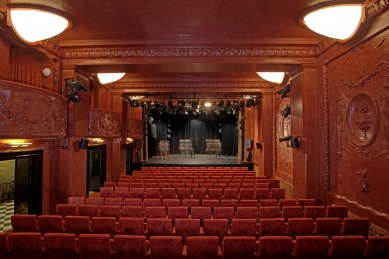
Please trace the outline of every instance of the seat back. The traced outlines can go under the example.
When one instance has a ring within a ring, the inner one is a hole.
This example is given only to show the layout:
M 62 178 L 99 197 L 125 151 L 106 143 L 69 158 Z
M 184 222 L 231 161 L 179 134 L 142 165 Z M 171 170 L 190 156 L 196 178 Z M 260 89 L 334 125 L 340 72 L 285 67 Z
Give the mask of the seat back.
M 277 200 L 275 199 L 263 199 L 259 201 L 260 205 L 260 207 L 276 206 L 279 206 Z
M 241 200 L 240 205 L 242 207 L 253 207 L 258 208 L 258 201 L 256 200 Z
M 206 199 L 207 197 L 207 189 L 205 188 L 194 188 L 192 189 L 193 195 L 193 199 L 200 199 L 198 200 Z
M 325 206 L 305 206 L 304 211 L 304 217 L 307 218 L 312 218 L 315 222 L 317 218 L 324 218 L 326 214 L 326 210 Z
M 123 204 L 123 206 L 142 206 L 142 199 L 138 198 L 125 198 Z
M 294 240 L 297 236 L 312 235 L 314 228 L 314 224 L 313 219 L 309 218 L 289 218 L 286 230 L 286 235 L 292 237 Z
M 75 236 L 81 235 L 79 234 L 91 233 L 90 218 L 87 216 L 66 216 L 65 219 L 65 228 L 67 233 L 73 233 L 77 235 Z
M 161 188 L 161 195 L 162 199 L 175 199 L 176 197 L 176 192 L 175 188 Z
M 46 259 L 78 259 L 79 252 L 76 240 L 76 234 L 60 233 L 46 233 L 43 237 L 43 245 L 45 249 Z
M 91 221 L 91 228 L 94 234 L 109 234 L 111 238 L 118 233 L 118 230 L 115 217 L 93 217 Z
M 172 235 L 173 229 L 173 224 L 171 219 L 161 218 L 149 218 L 148 220 L 147 218 L 146 229 L 147 233 L 146 233 L 148 238 L 152 236 L 168 236 Z
M 109 198 L 105 198 L 105 205 L 108 206 L 119 206 L 121 209 L 123 205 L 123 200 L 122 198 L 118 198 L 108 197 Z
M 303 208 L 304 210 L 305 208 L 305 206 L 315 206 L 316 204 L 316 203 L 315 199 L 299 199 L 298 198 L 297 203 L 298 206 L 302 206 Z
M 342 228 L 340 232 L 341 235 L 361 235 L 367 238 L 370 226 L 370 219 L 368 218 L 344 218 Z
M 202 207 L 209 207 L 211 208 L 211 212 L 213 215 L 214 209 L 215 207 L 219 207 L 220 205 L 220 201 L 216 199 L 204 199 L 206 200 L 202 200 Z
M 280 188 L 280 180 L 276 179 L 269 179 L 268 181 L 270 189 L 276 188 Z
M 255 237 L 241 236 L 226 236 L 223 240 L 222 250 L 223 252 L 223 259 L 253 259 L 255 258 L 256 246 L 256 241 Z
M 113 239 L 113 244 L 115 252 L 115 255 L 116 259 L 126 259 L 130 258 L 137 259 L 146 259 L 146 240 L 145 236 L 135 235 L 128 236 L 122 235 L 116 235 Z
M 102 197 L 88 197 L 87 200 L 87 205 L 97 205 L 99 207 L 103 205 L 104 205 L 104 200 L 106 200 Z
M 143 218 L 131 218 L 121 217 L 119 220 L 119 227 L 120 235 L 144 235 L 145 231 L 144 230 L 144 222 Z
M 236 219 L 257 219 L 258 215 L 257 207 L 238 207 L 237 210 L 236 215 Z
M 168 258 L 171 259 L 182 259 L 182 251 L 183 247 L 182 242 L 182 238 L 179 236 L 152 236 L 149 241 L 150 249 L 150 254 L 152 259 L 164 259 Z
M 199 236 L 200 234 L 200 220 L 198 219 L 176 219 L 175 221 L 175 225 L 176 235 L 180 236 L 182 237 L 184 242 L 185 242 L 187 236 Z
M 346 206 L 327 206 L 326 215 L 326 217 L 331 218 L 341 218 L 342 220 L 348 216 L 348 207 Z
M 259 238 L 259 242 L 258 257 L 262 259 L 271 259 L 275 258 L 280 259 L 290 259 L 292 253 L 294 249 L 293 242 L 292 238 L 287 236 L 263 236 Z
M 215 219 L 228 219 L 230 222 L 234 217 L 234 207 L 216 207 L 214 208 L 213 217 Z
M 129 190 L 129 188 L 127 187 L 116 187 L 115 190 L 115 197 L 125 199 L 123 198 L 127 198 L 130 197 Z
M 259 209 L 259 219 L 266 218 L 279 218 L 280 216 L 280 210 L 278 206 L 274 206 L 262 207 L 262 205 Z
M 192 237 L 187 237 L 186 242 L 187 259 L 204 259 L 202 258 L 211 259 L 216 259 L 221 257 L 221 253 L 219 253 L 219 248 L 218 250 L 219 242 L 218 237 L 214 236 L 190 236 Z
M 63 222 L 63 217 L 58 215 L 39 215 L 37 219 L 38 221 L 39 230 L 42 234 L 51 233 L 64 233 L 65 231 L 64 225 Z
M 172 221 L 174 225 L 175 220 L 178 219 L 188 219 L 189 217 L 188 211 L 188 207 L 168 207 L 168 218 L 172 220 Z
M 99 209 L 98 205 L 79 205 L 78 208 L 78 215 L 81 216 L 89 216 L 90 218 L 99 216 Z
M 240 190 L 239 197 L 241 200 L 244 199 L 249 200 L 254 199 L 255 193 L 255 192 L 254 188 L 241 188 Z
M 143 200 L 144 196 L 144 189 L 141 187 L 135 187 L 131 186 L 130 191 L 130 197 L 133 198 L 139 198 Z
M 297 206 L 297 200 L 295 199 L 280 199 L 279 202 L 280 209 L 281 211 L 283 207 L 286 206 Z
M 198 199 L 183 199 L 181 202 L 183 207 L 187 207 L 189 211 L 190 214 L 191 212 L 191 208 L 194 207 L 199 207 L 200 205 L 200 200 Z
M 365 237 L 361 236 L 333 236 L 331 240 L 331 246 L 328 254 L 330 259 L 351 258 L 356 259 L 360 259 L 364 258 L 364 253 L 366 246 L 366 241 Z
M 383 259 L 388 257 L 389 253 L 389 236 L 369 236 L 367 241 L 367 245 L 366 249 L 364 253 L 367 259 Z
M 110 239 L 110 235 L 108 234 L 80 234 L 78 237 L 78 247 L 80 252 L 81 258 L 85 258 L 104 259 L 111 258 L 112 254 L 112 249 Z
M 6 232 L 0 232 L 0 258 L 8 259 L 10 254 L 9 246 L 8 243 L 7 239 L 8 237 Z
M 100 207 L 100 216 L 103 217 L 115 217 L 117 221 L 118 221 L 121 216 L 121 207 L 119 206 L 110 206 L 104 205 Z
M 157 187 L 153 188 L 146 188 L 145 194 L 145 198 L 150 198 L 159 199 L 160 197 L 160 189 Z
M 293 253 L 293 258 L 296 259 L 305 259 L 309 258 L 322 259 L 326 259 L 330 246 L 330 242 L 328 237 L 324 236 L 298 236 L 297 238 L 296 236 L 295 247 Z
M 56 207 L 56 214 L 61 216 L 64 217 L 71 215 L 72 216 L 76 216 L 77 214 L 77 206 L 73 204 L 57 204 Z
M 37 222 L 37 216 L 35 215 L 26 215 L 16 214 L 11 216 L 11 223 L 13 231 L 14 232 L 38 232 L 39 228 Z
M 182 200 L 183 199 L 190 199 L 191 197 L 191 189 L 189 188 L 177 188 L 176 193 L 177 191 L 177 198 Z
M 193 207 L 191 210 L 191 218 L 194 219 L 200 219 L 200 226 L 203 226 L 203 223 L 204 219 L 211 219 L 211 208 L 209 207 Z
M 144 208 L 149 207 L 157 207 L 162 205 L 160 199 L 146 198 L 143 200 L 143 204 Z
M 212 189 L 208 189 L 208 197 L 209 199 L 218 200 L 220 201 L 223 197 L 223 189 L 219 188 L 214 188 Z
M 316 235 L 322 235 L 327 236 L 330 238 L 333 236 L 340 235 L 340 232 L 342 228 L 342 220 L 339 218 L 317 218 L 316 221 L 313 233 Z
M 226 188 L 228 189 L 224 189 L 224 199 L 238 199 L 239 195 L 239 191 L 238 188 Z
M 228 235 L 229 221 L 228 219 L 204 219 L 203 226 L 203 232 L 205 236 L 218 236 L 219 238 L 219 242 L 221 242 L 222 241 L 224 237 Z
M 303 216 L 303 208 L 300 206 L 284 206 L 282 209 L 282 213 L 281 217 L 288 221 L 289 218 L 302 218 Z
M 285 189 L 283 188 L 271 188 L 270 194 L 270 198 L 273 199 L 277 199 L 277 201 L 281 199 L 285 199 Z
M 100 187 L 100 197 L 106 198 L 111 197 L 115 197 L 114 188 L 115 187 Z
M 8 234 L 8 242 L 10 251 L 13 259 L 38 259 L 43 258 L 44 252 L 44 248 L 42 242 L 42 237 L 41 233 L 25 232 L 18 233 L 12 233 Z
M 142 220 L 144 216 L 143 214 L 143 210 L 141 206 L 123 206 L 122 208 L 122 212 L 121 217 L 139 218 L 142 218 Z
M 259 230 L 259 236 L 281 236 L 285 235 L 285 227 L 286 229 L 285 220 L 282 218 L 263 218 L 265 219 L 260 219 Z
M 77 206 L 80 205 L 84 205 L 86 201 L 86 198 L 84 197 L 76 197 L 70 196 L 72 197 L 68 197 L 68 204 L 72 204 Z
M 104 182 L 104 187 L 116 187 L 116 182 Z
M 257 220 L 255 219 L 233 219 L 231 223 L 231 235 L 236 236 L 257 236 Z
M 166 218 L 167 215 L 165 207 L 159 206 L 161 207 L 146 207 L 144 210 L 145 217 L 146 219 L 151 218 Z

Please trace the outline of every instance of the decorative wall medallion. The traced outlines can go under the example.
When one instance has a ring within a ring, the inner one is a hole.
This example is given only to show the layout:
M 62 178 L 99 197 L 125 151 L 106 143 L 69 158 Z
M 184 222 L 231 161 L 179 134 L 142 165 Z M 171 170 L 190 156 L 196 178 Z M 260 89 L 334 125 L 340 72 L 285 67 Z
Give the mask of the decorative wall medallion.
M 379 118 L 380 116 L 378 106 L 376 100 L 372 96 L 372 95 L 366 92 L 360 92 L 350 99 L 350 101 L 347 107 L 346 123 L 346 127 L 349 138 L 351 142 L 355 145 L 359 147 L 367 147 L 371 145 L 374 141 L 377 136 L 380 121 Z

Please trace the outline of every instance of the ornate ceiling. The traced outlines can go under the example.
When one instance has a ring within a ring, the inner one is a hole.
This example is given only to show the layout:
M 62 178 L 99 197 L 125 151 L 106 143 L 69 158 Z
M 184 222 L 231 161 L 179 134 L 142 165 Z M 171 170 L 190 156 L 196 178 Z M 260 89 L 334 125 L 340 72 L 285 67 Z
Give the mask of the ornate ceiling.
M 76 65 L 79 69 L 92 74 L 100 72 L 124 72 L 128 73 L 120 80 L 108 85 L 113 91 L 128 94 L 144 93 L 201 92 L 218 93 L 222 92 L 241 93 L 272 93 L 276 84 L 262 80 L 255 72 L 260 71 L 283 71 L 292 73 L 300 69 L 302 63 L 316 63 L 316 57 L 335 44 L 333 40 L 324 38 L 299 24 L 299 16 L 313 5 L 342 1 L 300 0 L 296 1 L 284 0 L 271 1 L 259 0 L 195 0 L 177 0 L 155 1 L 134 0 L 120 1 L 105 0 L 91 1 L 60 0 L 56 1 L 38 0 L 0 0 L 0 9 L 6 9 L 17 4 L 36 4 L 57 9 L 71 17 L 73 26 L 61 34 L 47 41 L 39 42 L 37 46 L 51 53 L 62 60 L 63 67 Z M 351 1 L 361 3 L 361 0 Z

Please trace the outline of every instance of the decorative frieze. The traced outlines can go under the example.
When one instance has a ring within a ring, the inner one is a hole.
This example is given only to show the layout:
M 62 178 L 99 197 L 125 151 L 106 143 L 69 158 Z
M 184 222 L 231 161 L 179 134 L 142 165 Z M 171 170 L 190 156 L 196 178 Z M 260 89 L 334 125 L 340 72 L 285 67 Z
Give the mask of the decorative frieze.
M 121 123 L 120 125 L 121 118 L 120 114 L 112 111 L 94 108 L 90 108 L 89 115 L 89 130 L 88 137 L 98 137 L 113 138 L 121 136 Z

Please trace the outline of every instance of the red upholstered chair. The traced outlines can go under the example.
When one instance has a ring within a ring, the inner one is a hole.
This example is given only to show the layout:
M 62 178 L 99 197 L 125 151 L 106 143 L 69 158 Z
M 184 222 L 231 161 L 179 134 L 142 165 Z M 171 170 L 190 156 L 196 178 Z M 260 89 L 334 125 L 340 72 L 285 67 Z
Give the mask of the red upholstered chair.
M 75 197 L 71 196 L 73 197 L 68 197 L 68 204 L 72 204 L 77 206 L 82 205 L 84 205 L 86 201 L 86 198 L 84 197 Z
M 280 210 L 278 206 L 270 206 L 266 207 L 260 207 L 259 210 L 259 219 L 268 218 L 280 218 Z
M 231 235 L 236 236 L 254 236 L 254 237 L 258 236 L 257 229 L 257 220 L 255 219 L 233 219 L 230 226 L 231 230 Z
M 200 226 L 203 226 L 203 223 L 204 219 L 211 219 L 212 217 L 211 208 L 209 207 L 194 207 L 191 209 L 191 213 L 190 218 L 193 219 L 200 219 Z
M 146 207 L 144 210 L 144 214 L 146 219 L 151 218 L 166 218 L 167 216 L 166 210 L 165 207 L 161 206 L 159 207 Z
M 222 198 L 227 199 L 238 199 L 239 197 L 239 192 L 238 188 L 226 188 L 228 189 L 224 189 L 224 197 Z
M 191 189 L 195 188 L 199 188 L 199 183 L 186 183 L 185 187 L 187 188 L 191 188 Z
M 226 236 L 223 240 L 222 248 L 223 254 L 223 259 L 252 259 L 256 258 L 255 254 L 256 250 L 256 241 L 255 237 L 237 236 Z
M 285 227 L 286 229 L 285 220 L 282 218 L 263 218 L 265 219 L 260 219 L 259 230 L 259 236 L 281 236 L 285 235 Z
M 172 182 L 171 187 L 175 189 L 177 193 L 177 189 L 180 188 L 185 188 L 185 183 L 180 183 L 182 182 L 178 183 L 173 183 Z
M 156 183 L 152 180 L 151 179 L 149 180 L 154 182 L 144 182 L 144 186 L 146 189 L 149 188 L 156 188 L 160 189 L 160 188 L 157 183 Z M 149 179 L 144 179 L 144 181 L 146 181 Z
M 116 235 L 113 239 L 113 243 L 115 254 L 115 258 L 118 259 L 129 259 L 127 258 L 136 259 L 146 259 L 147 252 L 146 249 L 146 240 L 145 236 L 135 235 L 128 236 L 124 235 Z
M 212 189 L 213 187 L 213 183 L 209 183 L 205 182 L 206 183 L 200 183 L 199 187 L 202 188 L 206 188 L 207 189 L 207 193 L 208 193 L 208 189 Z
M 277 200 L 275 199 L 263 199 L 259 201 L 260 207 L 276 206 L 279 206 Z
M 140 198 L 125 198 L 123 204 L 123 206 L 142 206 L 142 199 Z
M 186 258 L 189 259 L 220 259 L 222 256 L 221 251 L 219 247 L 219 242 L 218 237 L 214 236 L 195 236 L 191 237 L 187 237 L 186 242 Z
M 202 200 L 207 198 L 207 189 L 205 188 L 194 188 L 192 189 L 193 195 L 193 199 L 195 199 Z
M 317 218 L 324 218 L 326 214 L 326 210 L 325 206 L 305 206 L 304 211 L 304 217 L 307 218 L 312 218 L 315 222 Z
M 223 189 L 219 188 L 214 188 L 212 189 L 208 189 L 208 197 L 209 199 L 218 200 L 220 201 L 223 197 Z
M 186 199 L 191 199 L 191 189 L 189 188 L 177 188 L 176 193 L 177 191 L 177 198 L 181 200 Z
M 129 190 L 129 188 L 127 187 L 116 187 L 115 190 L 115 197 L 123 199 L 128 198 L 130 197 Z
M 255 199 L 255 189 L 253 188 L 242 188 L 240 189 L 239 198 L 241 200 L 251 200 Z
M 253 207 L 258 208 L 259 202 L 258 204 L 258 200 L 241 200 L 240 205 L 240 207 Z
M 298 236 L 297 238 L 296 236 L 295 247 L 293 253 L 293 258 L 296 259 L 308 259 L 312 258 L 319 259 L 326 259 L 330 246 L 330 242 L 328 237 L 326 236 Z
M 238 192 L 241 188 L 242 184 L 238 182 L 230 182 L 232 183 L 228 183 L 227 186 L 228 189 L 238 189 Z
M 286 230 L 286 235 L 291 237 L 294 239 L 298 236 L 312 235 L 314 227 L 314 224 L 313 219 L 309 218 L 289 218 Z
M 228 219 L 231 223 L 231 221 L 234 217 L 234 207 L 216 207 L 214 208 L 213 217 L 215 219 Z
M 255 191 L 256 195 L 256 199 L 259 201 L 265 199 L 269 199 L 270 197 L 270 189 L 268 188 L 259 188 L 257 187 Z
M 177 236 L 181 236 L 183 240 L 184 244 L 187 236 L 199 236 L 200 234 L 200 220 L 198 219 L 176 219 L 175 222 L 175 232 Z
M 37 222 L 37 216 L 35 215 L 24 215 L 16 214 L 11 216 L 11 223 L 13 231 L 14 232 L 39 232 L 39 228 Z M 76 205 L 71 205 L 74 206 Z
M 7 237 L 8 239 L 7 233 L 5 232 L 0 232 L 0 258 L 8 259 L 10 255 L 10 252 Z
M 203 234 L 206 236 L 218 236 L 219 238 L 219 242 L 221 243 L 224 237 L 229 235 L 229 220 L 227 219 L 204 219 L 203 226 Z
M 211 212 L 213 215 L 214 209 L 215 207 L 219 207 L 220 205 L 220 201 L 217 199 L 206 199 L 202 201 L 202 207 L 209 207 L 211 208 Z
M 105 205 L 108 206 L 119 206 L 121 209 L 123 205 L 123 199 L 121 198 L 105 198 Z
M 331 246 L 328 254 L 330 259 L 341 259 L 345 258 L 360 259 L 364 259 L 364 252 L 366 248 L 366 241 L 365 237 L 361 236 L 333 236 L 331 240 Z
M 144 222 L 143 218 L 131 218 L 121 217 L 119 220 L 119 230 L 121 235 L 144 235 L 145 231 L 144 230 Z
M 365 251 L 364 254 L 367 259 L 384 259 L 388 258 L 389 252 L 389 236 L 369 236 L 367 242 L 367 246 Z
M 121 207 L 119 206 L 107 206 L 105 205 L 100 207 L 100 216 L 103 217 L 115 217 L 117 221 L 118 221 L 121 216 Z
M 175 199 L 176 197 L 176 192 L 175 188 L 161 188 L 161 195 L 162 199 Z
M 181 259 L 183 258 L 182 253 L 183 248 L 182 239 L 180 236 L 152 236 L 149 241 L 150 249 L 150 258 L 153 259 L 164 259 L 168 258 L 171 259 Z
M 11 259 L 39 259 L 43 258 L 44 254 L 44 248 L 42 242 L 42 237 L 41 233 L 25 232 L 21 232 L 19 233 L 12 233 L 8 234 L 8 241 L 9 247 L 11 254 Z
M 285 236 L 263 236 L 259 238 L 259 242 L 258 257 L 260 259 L 275 259 L 273 258 L 282 259 L 290 259 L 291 257 L 291 253 L 293 252 L 294 248 L 293 241 L 291 237 Z
M 340 235 L 340 232 L 342 228 L 342 220 L 339 218 L 317 218 L 315 223 L 314 232 L 313 230 L 314 235 L 321 235 L 330 237 Z
M 88 197 L 87 200 L 87 205 L 97 205 L 99 207 L 103 205 L 104 205 L 104 200 L 106 200 L 102 197 Z
M 80 234 L 87 233 L 91 233 L 90 218 L 87 216 L 66 216 L 65 219 L 65 229 L 67 233 L 73 233 L 77 236 Z
M 145 194 L 145 198 L 160 199 L 160 190 L 157 186 L 156 188 L 146 188 Z
M 46 253 L 45 259 L 77 259 L 79 255 L 79 252 L 76 240 L 76 234 L 60 233 L 48 233 L 43 236 L 43 244 L 45 251 L 45 255 Z
M 173 235 L 173 224 L 171 219 L 154 218 L 150 218 L 147 220 L 146 227 L 146 234 L 148 239 L 152 236 L 168 236 Z
M 269 185 L 267 181 L 268 180 L 264 180 L 264 182 L 257 182 L 256 184 L 256 188 L 269 188 L 270 190 Z
M 258 217 L 258 212 L 257 207 L 238 207 L 236 213 L 235 218 L 238 219 L 257 219 Z
M 60 216 L 65 217 L 69 215 L 76 216 L 77 214 L 77 206 L 73 204 L 57 204 L 56 207 L 56 214 L 58 215 L 62 215 Z
M 181 201 L 178 199 L 163 199 L 162 202 L 162 206 L 164 206 L 168 211 L 168 207 L 180 207 L 181 205 Z
M 190 215 L 191 212 L 191 208 L 194 207 L 199 207 L 200 205 L 200 200 L 198 199 L 183 199 L 181 202 L 181 203 L 183 207 L 187 207 Z
M 367 238 L 370 226 L 370 219 L 368 218 L 344 218 L 343 220 L 343 224 L 342 228 L 340 232 L 341 235 L 361 235 Z
M 280 188 L 280 180 L 276 179 L 270 179 L 268 180 L 269 186 L 270 189 L 276 188 Z
M 282 208 L 282 212 L 281 217 L 288 221 L 289 218 L 302 218 L 303 216 L 303 210 L 301 206 L 285 206 Z
M 121 178 L 119 182 L 117 182 L 117 187 L 126 187 L 127 189 L 128 190 L 129 190 L 130 184 L 130 182 L 126 182 L 122 181 L 122 180 Z
M 111 238 L 119 232 L 118 227 L 116 223 L 116 218 L 114 217 L 93 217 L 91 221 L 91 228 L 94 234 L 108 234 L 112 237 Z
M 283 188 L 271 188 L 270 194 L 270 198 L 273 199 L 277 199 L 278 202 L 281 199 L 285 199 L 285 189 Z
M 331 218 L 341 218 L 342 220 L 347 217 L 348 217 L 348 207 L 346 206 L 327 206 L 326 215 L 326 217 Z
M 221 189 L 223 190 L 227 188 L 228 184 L 226 183 L 220 183 L 220 179 L 218 183 L 214 183 L 214 189 Z
M 143 206 L 144 208 L 149 207 L 157 207 L 162 206 L 161 201 L 160 199 L 150 198 L 145 198 L 143 201 Z
M 130 192 L 130 197 L 133 198 L 139 198 L 143 200 L 144 196 L 144 189 L 142 188 L 132 187 L 131 185 Z
M 80 252 L 81 258 L 90 259 L 111 259 L 113 253 L 110 240 L 110 234 L 82 234 L 78 236 L 78 247 Z
M 122 208 L 121 217 L 139 218 L 144 218 L 143 210 L 141 206 L 123 206 Z
M 165 183 L 158 183 L 157 186 L 160 190 L 161 192 L 163 188 L 169 188 L 173 187 L 171 185 L 172 182 L 170 180 L 170 178 L 168 183 L 164 182 Z M 180 181 L 178 180 L 177 180 L 178 182 Z
M 189 217 L 188 211 L 188 207 L 168 207 L 168 218 L 172 220 L 174 226 L 176 218 L 177 219 L 188 219 Z
M 304 210 L 306 206 L 315 206 L 316 204 L 316 203 L 315 199 L 298 199 L 297 201 L 297 205 L 300 206 L 304 207 L 303 208 Z
M 253 189 L 255 188 L 255 183 L 254 182 L 248 183 L 250 182 L 245 182 L 242 184 L 242 188 L 246 188 Z
M 100 197 L 106 198 L 111 197 L 115 197 L 114 188 L 115 187 L 100 187 Z
M 235 212 L 236 211 L 238 206 L 239 206 L 239 200 L 237 199 L 222 199 L 220 203 L 220 206 L 223 207 L 234 207 Z
M 278 202 L 280 209 L 282 212 L 282 208 L 285 206 L 297 206 L 297 200 L 295 199 L 280 199 Z
M 258 178 L 256 181 L 257 185 L 259 183 L 267 183 L 268 185 L 268 179 Z M 258 186 L 257 187 L 258 189 Z
M 143 189 L 143 183 L 141 182 L 140 183 L 134 182 L 134 179 L 130 184 L 130 190 L 133 188 L 139 188 Z M 166 181 L 165 178 L 164 180 Z M 141 181 L 143 180 L 139 180 Z
M 104 187 L 116 187 L 116 182 L 104 182 Z
M 58 215 L 41 215 L 37 217 L 38 222 L 39 230 L 42 234 L 51 233 L 64 233 L 65 231 L 63 220 L 63 217 Z
M 99 209 L 98 205 L 79 205 L 78 208 L 78 215 L 81 216 L 89 216 L 90 218 L 99 216 Z

